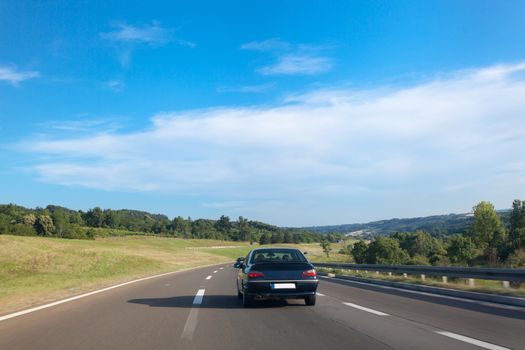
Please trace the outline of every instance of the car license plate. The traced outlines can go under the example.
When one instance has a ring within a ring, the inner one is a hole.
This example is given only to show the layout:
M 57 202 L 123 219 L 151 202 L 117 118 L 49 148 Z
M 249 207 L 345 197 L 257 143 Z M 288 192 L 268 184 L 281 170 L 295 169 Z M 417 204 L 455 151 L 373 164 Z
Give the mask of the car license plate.
M 296 288 L 295 283 L 272 283 L 271 285 L 272 289 L 294 289 Z

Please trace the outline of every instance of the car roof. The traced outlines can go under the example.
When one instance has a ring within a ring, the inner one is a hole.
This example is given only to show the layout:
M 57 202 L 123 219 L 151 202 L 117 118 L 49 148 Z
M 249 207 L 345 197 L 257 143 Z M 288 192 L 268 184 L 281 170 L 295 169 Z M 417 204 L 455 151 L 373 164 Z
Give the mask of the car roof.
M 274 247 L 270 248 L 257 248 L 251 251 L 254 252 L 266 251 L 279 250 L 285 250 L 296 251 L 300 251 L 300 250 L 296 248 L 280 247 Z

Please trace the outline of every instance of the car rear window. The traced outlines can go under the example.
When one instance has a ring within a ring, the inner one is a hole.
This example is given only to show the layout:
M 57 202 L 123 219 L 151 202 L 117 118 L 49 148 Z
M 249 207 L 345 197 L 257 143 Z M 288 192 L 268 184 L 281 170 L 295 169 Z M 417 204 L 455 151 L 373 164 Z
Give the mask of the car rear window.
M 285 249 L 273 249 L 269 250 L 255 250 L 251 257 L 250 263 L 304 263 L 308 261 L 306 259 L 301 252 L 297 250 Z

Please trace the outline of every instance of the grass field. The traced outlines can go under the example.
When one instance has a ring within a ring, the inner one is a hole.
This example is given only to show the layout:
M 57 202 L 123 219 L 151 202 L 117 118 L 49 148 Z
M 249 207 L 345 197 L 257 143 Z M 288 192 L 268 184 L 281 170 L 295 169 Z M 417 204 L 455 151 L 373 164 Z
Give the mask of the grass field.
M 144 276 L 191 267 L 231 261 L 242 252 L 244 255 L 250 248 L 244 243 L 234 243 L 239 248 L 225 248 L 219 249 L 214 247 L 235 245 L 231 242 L 207 240 L 190 240 L 137 236 L 102 238 L 94 240 L 80 240 L 0 235 L 0 314 L 49 301 L 120 282 Z
M 74 295 L 91 290 L 145 276 L 192 267 L 234 261 L 236 257 L 245 256 L 249 250 L 259 246 L 240 242 L 231 242 L 211 240 L 188 240 L 173 238 L 146 236 L 99 237 L 94 240 L 82 240 L 0 235 L 0 314 Z M 308 252 L 307 257 L 313 261 L 326 261 L 326 256 L 322 251 L 318 243 L 293 245 L 289 244 L 282 244 L 278 246 L 292 246 Z M 339 248 L 334 245 L 329 261 L 347 261 L 348 256 L 335 253 Z

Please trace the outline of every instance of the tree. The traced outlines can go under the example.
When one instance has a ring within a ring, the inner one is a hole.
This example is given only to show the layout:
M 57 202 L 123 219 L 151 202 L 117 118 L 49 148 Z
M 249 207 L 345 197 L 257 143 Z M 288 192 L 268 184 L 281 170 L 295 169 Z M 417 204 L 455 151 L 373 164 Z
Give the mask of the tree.
M 180 216 L 178 216 L 174 219 L 172 224 L 176 235 L 177 235 L 184 238 L 190 238 L 191 236 L 192 230 L 191 223 L 186 220 Z
M 244 216 L 239 216 L 238 224 L 239 228 L 239 240 L 241 241 L 245 241 L 249 240 L 250 236 L 250 229 L 248 224 L 248 220 L 243 217 Z
M 36 216 L 34 214 L 30 213 L 31 214 L 27 214 L 22 217 L 22 223 L 26 225 L 33 226 L 34 226 L 37 220 Z
M 91 209 L 86 212 L 84 220 L 88 226 L 93 227 L 102 227 L 104 219 L 104 214 L 101 208 L 100 207 L 96 207 L 92 209 Z
M 451 262 L 457 264 L 463 264 L 467 265 L 476 257 L 477 253 L 476 247 L 470 238 L 462 235 L 456 235 L 450 238 L 449 245 L 447 250 L 448 256 Z
M 259 241 L 260 245 L 270 244 L 272 239 L 272 237 L 271 233 L 267 232 L 268 233 L 265 233 L 261 236 Z
M 513 250 L 518 250 L 523 247 L 525 249 L 525 201 L 518 200 L 514 200 L 512 206 L 513 208 L 509 219 L 510 223 L 509 242 Z
M 66 237 L 70 238 L 69 236 L 71 228 L 70 227 L 69 219 L 67 214 L 68 213 L 63 210 L 59 209 L 58 210 L 54 210 L 51 215 L 52 221 L 54 225 L 54 233 L 59 237 Z
M 38 234 L 42 236 L 49 236 L 53 235 L 55 228 L 52 218 L 48 215 L 40 215 L 37 219 L 35 226 L 36 229 Z
M 327 257 L 329 257 L 330 251 L 332 250 L 331 247 L 331 243 L 327 240 L 323 239 L 320 244 L 320 245 Z
M 397 233 L 392 236 L 392 238 L 397 239 L 401 248 L 404 249 L 412 258 L 416 255 L 429 256 L 435 244 L 433 237 L 431 237 L 429 233 L 424 231 L 417 231 L 415 232 Z
M 280 232 L 274 232 L 272 235 L 271 242 L 272 244 L 279 243 L 283 243 L 284 239 L 284 234 L 281 230 Z
M 218 221 L 216 222 L 215 226 L 218 231 L 224 234 L 225 234 L 231 229 L 232 225 L 228 216 L 222 215 Z
M 368 250 L 368 245 L 364 242 L 366 241 L 359 241 L 356 243 L 351 247 L 349 247 L 350 250 L 355 262 L 359 264 L 365 263 L 367 258 Z
M 367 262 L 373 264 L 403 264 L 407 261 L 409 257 L 407 253 L 399 246 L 399 241 L 393 238 L 389 237 L 377 237 L 374 241 L 370 243 L 368 247 Z
M 503 251 L 506 237 L 506 232 L 496 211 L 491 203 L 482 201 L 473 208 L 474 212 L 474 222 L 469 232 L 469 236 L 477 246 L 483 249 L 487 263 L 491 266 L 495 265 L 502 252 Z

